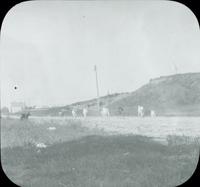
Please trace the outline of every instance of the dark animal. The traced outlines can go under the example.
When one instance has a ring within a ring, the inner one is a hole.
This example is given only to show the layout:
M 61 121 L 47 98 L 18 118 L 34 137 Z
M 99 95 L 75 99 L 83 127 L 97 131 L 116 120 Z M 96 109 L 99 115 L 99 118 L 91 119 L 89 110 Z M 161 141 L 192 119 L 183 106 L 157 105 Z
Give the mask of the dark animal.
M 20 119 L 23 120 L 28 119 L 29 115 L 30 117 L 30 112 L 26 113 L 22 113 Z
M 122 114 L 124 110 L 121 106 L 119 107 L 118 108 L 118 114 L 121 115 L 122 115 Z

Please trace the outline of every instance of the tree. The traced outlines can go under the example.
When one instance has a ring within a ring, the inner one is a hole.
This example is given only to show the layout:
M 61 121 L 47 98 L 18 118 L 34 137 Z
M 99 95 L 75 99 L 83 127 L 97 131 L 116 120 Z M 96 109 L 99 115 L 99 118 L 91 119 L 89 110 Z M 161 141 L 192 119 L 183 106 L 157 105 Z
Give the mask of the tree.
M 8 107 L 4 107 L 1 109 L 1 113 L 4 114 L 9 114 L 9 110 Z

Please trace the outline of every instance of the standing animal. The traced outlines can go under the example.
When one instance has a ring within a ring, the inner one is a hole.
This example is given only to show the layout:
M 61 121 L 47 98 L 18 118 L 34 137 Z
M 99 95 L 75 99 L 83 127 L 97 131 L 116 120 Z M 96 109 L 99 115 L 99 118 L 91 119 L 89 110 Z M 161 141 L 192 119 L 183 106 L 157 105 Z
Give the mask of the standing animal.
M 121 115 L 122 115 L 122 114 L 124 110 L 122 107 L 118 107 L 118 114 Z
M 77 116 L 76 112 L 73 108 L 72 112 L 72 116 L 75 117 Z
M 150 113 L 151 117 L 155 117 L 156 115 L 155 111 L 153 110 L 151 110 Z
M 83 108 L 83 114 L 84 118 L 87 117 L 88 109 L 87 108 Z
M 138 115 L 139 117 L 143 117 L 144 115 L 144 107 L 139 105 L 138 106 Z
M 21 120 L 28 119 L 29 115 L 30 117 L 30 112 L 26 112 L 28 113 L 22 113 L 20 117 Z
M 104 117 L 105 116 L 110 116 L 109 109 L 105 107 L 103 107 L 101 111 L 101 115 Z

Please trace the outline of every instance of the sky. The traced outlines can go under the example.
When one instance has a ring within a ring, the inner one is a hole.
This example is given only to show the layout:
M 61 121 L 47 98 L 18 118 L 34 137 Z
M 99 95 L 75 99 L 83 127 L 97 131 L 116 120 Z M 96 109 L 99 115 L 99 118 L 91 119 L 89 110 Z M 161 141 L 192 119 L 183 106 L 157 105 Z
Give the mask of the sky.
M 99 91 L 101 96 L 105 95 L 109 93 L 133 91 L 145 84 L 148 83 L 149 79 L 161 76 L 175 74 L 175 66 L 177 66 L 178 73 L 200 72 L 200 35 L 198 22 L 195 16 L 190 9 L 180 3 L 168 1 L 83 1 L 31 1 L 21 3 L 15 6 L 9 11 L 5 17 L 2 25 L 0 43 L 1 77 L 1 106 L 9 106 L 12 101 L 23 101 L 28 105 L 45 106 L 66 105 L 71 103 L 89 99 L 96 97 L 96 87 L 94 65 L 97 66 L 99 86 Z

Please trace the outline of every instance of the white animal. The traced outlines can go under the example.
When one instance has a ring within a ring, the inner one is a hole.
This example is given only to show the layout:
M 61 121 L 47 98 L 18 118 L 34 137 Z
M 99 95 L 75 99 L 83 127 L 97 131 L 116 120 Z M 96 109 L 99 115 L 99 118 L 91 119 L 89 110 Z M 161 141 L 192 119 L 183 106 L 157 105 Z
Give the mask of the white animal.
M 76 114 L 76 112 L 73 108 L 72 112 L 72 116 L 74 117 L 78 116 Z
M 46 144 L 42 143 L 36 143 L 35 145 L 37 148 L 37 153 L 40 153 L 42 148 L 43 149 L 44 149 L 48 146 Z
M 83 114 L 84 118 L 87 116 L 88 110 L 87 108 L 83 108 Z
M 152 109 L 150 113 L 151 117 L 155 117 L 156 115 L 155 111 L 153 110 Z
M 139 117 L 143 117 L 144 115 L 144 107 L 139 105 L 138 106 L 138 115 Z
M 43 143 L 37 143 L 36 146 L 38 148 L 46 148 L 47 146 Z
M 48 130 L 56 130 L 56 127 L 48 127 Z
M 105 107 L 103 107 L 101 111 L 101 115 L 104 116 L 110 116 L 109 109 Z

